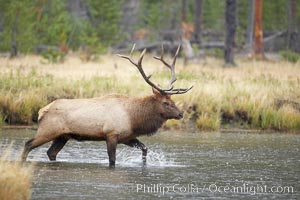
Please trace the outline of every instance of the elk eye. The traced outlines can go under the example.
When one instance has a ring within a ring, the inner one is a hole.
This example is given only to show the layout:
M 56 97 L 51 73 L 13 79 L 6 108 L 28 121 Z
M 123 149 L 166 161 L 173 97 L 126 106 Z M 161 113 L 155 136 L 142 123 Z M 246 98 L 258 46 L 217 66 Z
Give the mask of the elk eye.
M 162 103 L 166 106 L 169 106 L 171 104 L 168 102 L 164 102 Z

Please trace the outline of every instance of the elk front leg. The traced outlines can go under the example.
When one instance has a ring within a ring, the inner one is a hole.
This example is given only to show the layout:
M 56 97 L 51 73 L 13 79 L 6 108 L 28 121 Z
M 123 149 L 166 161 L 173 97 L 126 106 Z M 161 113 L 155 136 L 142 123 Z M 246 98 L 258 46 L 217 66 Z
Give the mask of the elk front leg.
M 107 150 L 109 158 L 109 167 L 113 167 L 115 166 L 116 156 L 116 149 L 118 141 L 117 136 L 113 135 L 114 136 L 107 137 L 106 141 L 107 145 Z
M 125 143 L 123 144 L 127 145 L 131 147 L 135 147 L 141 150 L 142 150 L 142 159 L 144 163 L 146 163 L 146 159 L 148 148 L 141 142 L 137 139 L 135 138 L 136 139 L 132 139 Z
M 54 140 L 53 141 L 53 142 L 50 148 L 48 149 L 47 154 L 49 158 L 50 161 L 55 161 L 56 159 L 56 157 L 59 152 L 64 146 L 67 143 L 68 139 L 62 136 L 63 137 L 59 137 Z

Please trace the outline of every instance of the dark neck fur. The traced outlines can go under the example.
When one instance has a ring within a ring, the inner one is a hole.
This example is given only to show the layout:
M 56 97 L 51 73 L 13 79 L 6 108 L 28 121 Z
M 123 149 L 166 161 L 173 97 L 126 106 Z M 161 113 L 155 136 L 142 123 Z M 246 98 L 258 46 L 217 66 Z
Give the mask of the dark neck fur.
M 162 118 L 156 107 L 155 99 L 153 96 L 149 96 L 144 98 L 136 99 L 134 105 L 133 103 L 132 108 L 135 112 L 131 112 L 131 125 L 133 133 L 137 135 L 137 136 L 142 135 L 153 135 L 162 125 L 166 120 Z

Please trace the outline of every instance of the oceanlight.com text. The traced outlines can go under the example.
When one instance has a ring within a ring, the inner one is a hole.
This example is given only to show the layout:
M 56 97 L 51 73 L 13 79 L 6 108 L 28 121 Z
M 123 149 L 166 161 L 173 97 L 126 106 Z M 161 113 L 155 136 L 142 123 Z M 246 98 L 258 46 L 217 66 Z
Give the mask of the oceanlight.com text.
M 206 192 L 213 193 L 236 193 L 253 195 L 257 194 L 261 194 L 265 193 L 266 194 L 271 193 L 284 194 L 291 193 L 289 194 L 295 193 L 293 186 L 280 186 L 256 185 L 252 185 L 244 183 L 240 185 L 220 185 L 215 183 L 209 184 L 205 184 L 201 185 L 192 183 L 192 184 L 163 184 L 157 183 L 159 184 L 136 184 L 136 193 L 155 193 L 163 195 L 169 193 L 206 193 Z

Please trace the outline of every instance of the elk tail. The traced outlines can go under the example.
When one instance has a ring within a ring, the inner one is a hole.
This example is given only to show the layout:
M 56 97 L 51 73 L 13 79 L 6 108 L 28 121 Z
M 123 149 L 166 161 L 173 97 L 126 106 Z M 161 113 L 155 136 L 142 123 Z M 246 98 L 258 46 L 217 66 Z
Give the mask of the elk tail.
M 38 115 L 38 123 L 40 123 L 40 122 L 45 115 L 47 113 L 54 102 L 53 102 L 49 104 L 39 110 Z

